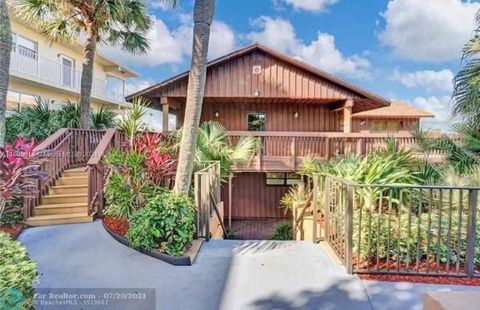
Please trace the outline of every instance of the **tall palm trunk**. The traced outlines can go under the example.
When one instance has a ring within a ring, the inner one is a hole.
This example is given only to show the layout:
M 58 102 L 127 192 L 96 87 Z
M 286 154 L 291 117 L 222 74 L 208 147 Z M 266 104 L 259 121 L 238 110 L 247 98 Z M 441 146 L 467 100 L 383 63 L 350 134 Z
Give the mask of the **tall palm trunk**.
M 0 0 L 0 146 L 3 146 L 5 142 L 6 130 L 6 116 L 7 96 L 9 81 L 10 55 L 12 47 L 12 37 L 10 21 L 6 4 L 6 0 Z
M 81 116 L 80 123 L 81 128 L 88 129 L 89 127 L 90 104 L 92 88 L 93 74 L 93 68 L 96 49 L 97 40 L 97 36 L 94 32 L 90 30 L 87 36 L 85 48 L 84 53 L 84 57 L 82 69 L 80 99 Z
M 191 66 L 189 76 L 184 123 L 177 170 L 174 192 L 177 194 L 187 194 L 189 190 L 191 181 L 193 168 L 197 135 L 201 115 L 206 75 L 207 58 L 210 32 L 210 28 L 213 18 L 215 6 L 215 0 L 196 0 L 194 7 L 194 18 L 193 41 Z

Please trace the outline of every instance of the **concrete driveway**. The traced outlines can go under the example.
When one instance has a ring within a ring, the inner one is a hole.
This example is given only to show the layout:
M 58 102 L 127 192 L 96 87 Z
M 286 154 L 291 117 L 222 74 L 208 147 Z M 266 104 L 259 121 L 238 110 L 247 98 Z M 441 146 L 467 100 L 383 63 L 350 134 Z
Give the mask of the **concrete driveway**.
M 347 275 L 342 266 L 335 264 L 318 245 L 306 242 L 244 241 L 212 241 L 204 244 L 195 264 L 189 267 L 175 267 L 139 253 L 118 243 L 105 232 L 100 221 L 87 224 L 78 224 L 33 228 L 25 230 L 20 237 L 41 272 L 39 288 L 155 288 L 157 309 L 339 309 L 421 309 L 421 298 L 423 291 L 446 289 L 453 289 L 448 287 L 400 283 L 363 282 L 356 276 Z M 452 287 L 456 289 L 473 289 L 466 287 Z

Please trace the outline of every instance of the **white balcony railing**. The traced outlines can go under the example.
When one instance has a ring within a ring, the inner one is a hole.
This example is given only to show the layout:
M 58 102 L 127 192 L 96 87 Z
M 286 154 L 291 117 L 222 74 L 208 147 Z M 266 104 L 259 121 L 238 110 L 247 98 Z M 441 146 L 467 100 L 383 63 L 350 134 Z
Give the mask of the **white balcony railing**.
M 42 57 L 39 57 L 37 53 L 28 49 L 17 46 L 11 54 L 10 73 L 13 74 L 17 73 L 30 78 L 35 81 L 48 85 L 80 93 L 81 76 L 81 72 L 63 64 L 59 61 L 56 61 Z M 92 96 L 101 99 L 123 103 L 125 96 L 124 91 L 113 88 L 107 87 L 107 81 L 103 79 L 94 78 L 92 84 Z

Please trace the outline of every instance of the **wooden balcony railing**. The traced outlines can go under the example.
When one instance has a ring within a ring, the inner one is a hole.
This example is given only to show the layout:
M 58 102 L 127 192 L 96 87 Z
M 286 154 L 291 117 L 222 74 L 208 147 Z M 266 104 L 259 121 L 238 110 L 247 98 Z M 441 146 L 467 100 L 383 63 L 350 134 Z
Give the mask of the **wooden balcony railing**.
M 416 140 L 410 133 L 354 133 L 326 132 L 276 132 L 266 131 L 262 132 L 240 131 L 229 131 L 231 145 L 235 145 L 242 136 L 248 135 L 258 137 L 260 142 L 260 146 L 256 155 L 248 167 L 236 167 L 236 171 L 280 171 L 284 172 L 297 170 L 303 159 L 308 157 L 320 160 L 327 160 L 336 156 L 353 154 L 358 155 L 365 155 L 381 147 L 385 147 L 387 139 L 391 138 L 395 139 L 399 146 L 408 149 L 414 148 Z M 442 155 L 440 151 L 433 151 L 429 156 L 434 160 L 438 160 Z

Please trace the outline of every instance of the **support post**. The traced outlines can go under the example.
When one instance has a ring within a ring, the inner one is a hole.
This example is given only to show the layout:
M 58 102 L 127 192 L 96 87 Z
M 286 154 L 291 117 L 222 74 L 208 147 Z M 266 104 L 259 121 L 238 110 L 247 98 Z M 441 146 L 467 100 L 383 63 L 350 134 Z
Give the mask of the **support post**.
M 312 240 L 315 244 L 317 240 L 317 229 L 318 223 L 317 225 L 318 209 L 318 189 L 319 183 L 318 181 L 319 175 L 313 175 L 313 197 L 312 201 L 313 207 L 313 213 L 312 220 L 313 224 L 312 231 Z
M 352 113 L 353 103 L 353 99 L 347 99 L 345 103 L 345 106 L 343 112 L 344 123 L 343 130 L 344 128 L 344 133 L 351 133 L 352 131 Z
M 162 106 L 162 131 L 164 132 L 168 132 L 169 114 L 169 109 L 168 98 L 166 97 L 161 97 L 160 100 L 160 102 Z
M 233 174 L 230 174 L 229 176 L 229 180 L 228 187 L 229 185 L 228 192 L 229 197 L 228 206 L 228 225 L 230 229 L 232 226 L 232 202 L 233 204 L 232 197 L 232 190 Z
M 345 264 L 348 275 L 353 273 L 352 257 L 353 249 L 353 188 L 351 185 L 347 185 L 346 191 L 347 197 L 346 196 L 345 217 Z
M 469 210 L 467 238 L 466 264 L 467 272 L 469 278 L 474 278 L 475 260 L 476 230 L 477 212 L 478 190 L 474 189 L 469 189 Z

